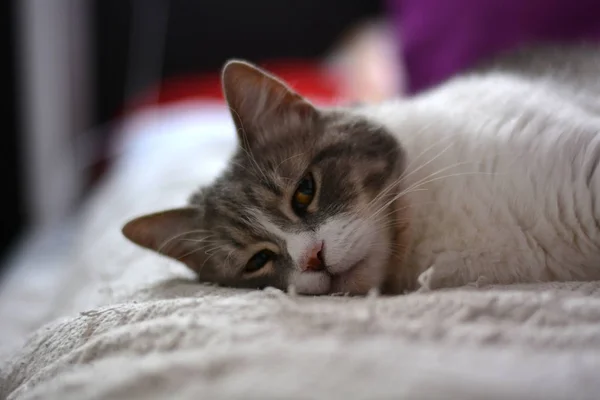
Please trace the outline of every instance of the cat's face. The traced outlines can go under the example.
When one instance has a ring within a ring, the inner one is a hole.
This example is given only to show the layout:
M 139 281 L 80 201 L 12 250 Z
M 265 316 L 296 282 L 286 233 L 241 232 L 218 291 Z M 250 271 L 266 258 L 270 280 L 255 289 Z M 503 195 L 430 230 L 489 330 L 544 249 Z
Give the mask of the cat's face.
M 325 294 L 339 292 L 365 294 L 372 288 L 380 288 L 387 278 L 389 263 L 399 263 L 403 256 L 408 219 L 405 207 L 400 207 L 401 175 L 404 168 L 404 156 L 401 147 L 383 128 L 345 112 L 318 110 L 275 78 L 245 63 L 231 62 L 224 68 L 223 79 L 224 91 L 238 130 L 240 146 L 227 168 L 212 185 L 202 188 L 192 196 L 189 207 L 140 217 L 127 224 L 122 231 L 134 242 L 182 261 L 198 273 L 201 280 L 237 287 L 261 288 L 269 286 L 286 289 L 293 285 L 299 294 Z

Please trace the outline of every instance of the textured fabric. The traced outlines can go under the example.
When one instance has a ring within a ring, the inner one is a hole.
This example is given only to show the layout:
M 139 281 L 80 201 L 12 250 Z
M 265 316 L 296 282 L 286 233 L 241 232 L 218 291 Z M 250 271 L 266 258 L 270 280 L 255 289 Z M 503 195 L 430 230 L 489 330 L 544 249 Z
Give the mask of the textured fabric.
M 600 41 L 600 3 L 596 0 L 484 0 L 387 0 L 388 9 L 402 47 L 401 52 L 407 75 L 407 92 L 414 94 L 436 85 L 490 56 L 526 43 L 551 41 L 558 42 L 587 40 Z
M 152 300 L 125 303 L 83 312 L 79 316 L 56 322 L 39 331 L 12 362 L 2 369 L 2 397 L 12 392 L 10 399 L 156 399 L 167 398 L 190 399 L 202 398 L 219 399 L 341 398 L 352 399 L 396 398 L 525 399 L 595 399 L 600 390 L 600 292 L 598 284 L 560 285 L 562 291 L 540 286 L 531 290 L 479 291 L 460 290 L 391 298 L 367 299 L 290 297 L 278 291 L 247 292 L 195 286 L 190 282 L 167 281 L 152 290 Z
M 12 356 L 2 362 L 0 370 L 0 398 L 19 399 L 331 399 L 335 398 L 354 399 L 596 399 L 600 389 L 600 282 L 527 285 L 504 287 L 473 286 L 393 297 L 299 297 L 271 289 L 260 291 L 236 290 L 198 284 L 184 267 L 127 243 L 119 232 L 122 222 L 135 215 L 183 203 L 194 186 L 208 181 L 223 165 L 235 142 L 228 122 L 208 124 L 190 107 L 188 122 L 199 128 L 182 134 L 147 136 L 144 144 L 131 149 L 88 205 L 60 297 L 54 302 L 55 320 L 33 333 L 23 348 L 14 349 Z M 168 119 L 157 115 L 133 125 L 148 132 L 149 126 L 160 125 L 161 129 L 176 128 Z

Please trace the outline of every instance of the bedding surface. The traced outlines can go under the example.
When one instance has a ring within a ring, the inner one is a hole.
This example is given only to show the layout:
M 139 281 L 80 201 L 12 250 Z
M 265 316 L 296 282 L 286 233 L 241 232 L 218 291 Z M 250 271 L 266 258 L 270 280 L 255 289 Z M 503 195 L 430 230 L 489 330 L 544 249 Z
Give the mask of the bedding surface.
M 193 188 L 212 179 L 224 165 L 235 143 L 226 110 L 211 111 L 210 120 L 191 105 L 179 110 L 186 118 L 171 119 L 155 114 L 140 117 L 125 129 L 145 132 L 143 140 L 131 141 L 119 147 L 126 155 L 91 199 L 82 219 L 78 241 L 66 270 L 67 279 L 53 303 L 53 321 L 34 332 L 23 347 L 17 349 L 0 365 L 0 398 L 17 399 L 339 399 L 509 399 L 596 399 L 600 390 L 600 282 L 521 285 L 506 287 L 486 285 L 483 281 L 464 288 L 431 291 L 426 288 L 406 296 L 382 297 L 373 294 L 365 298 L 293 296 L 274 289 L 253 292 L 198 284 L 184 266 L 131 245 L 120 234 L 122 224 L 135 215 L 184 204 Z

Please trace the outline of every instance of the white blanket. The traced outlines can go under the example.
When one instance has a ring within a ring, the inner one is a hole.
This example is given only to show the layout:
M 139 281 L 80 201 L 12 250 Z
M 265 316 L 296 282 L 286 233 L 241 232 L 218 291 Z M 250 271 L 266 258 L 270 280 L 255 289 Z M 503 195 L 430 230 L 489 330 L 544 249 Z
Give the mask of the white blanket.
M 147 135 L 137 146 L 126 150 L 127 155 L 93 197 L 86 210 L 68 276 L 54 305 L 56 320 L 36 331 L 24 346 L 1 364 L 0 398 L 25 399 L 401 399 L 597 399 L 600 392 L 600 282 L 527 285 L 504 287 L 477 286 L 392 297 L 295 297 L 274 289 L 259 291 L 235 290 L 197 284 L 185 267 L 133 246 L 120 235 L 121 224 L 134 215 L 183 204 L 192 189 L 214 177 L 235 145 L 225 113 L 211 125 L 195 111 L 185 125 L 197 127 L 190 131 L 161 118 L 159 126 L 169 134 Z M 149 130 L 144 121 L 134 129 Z

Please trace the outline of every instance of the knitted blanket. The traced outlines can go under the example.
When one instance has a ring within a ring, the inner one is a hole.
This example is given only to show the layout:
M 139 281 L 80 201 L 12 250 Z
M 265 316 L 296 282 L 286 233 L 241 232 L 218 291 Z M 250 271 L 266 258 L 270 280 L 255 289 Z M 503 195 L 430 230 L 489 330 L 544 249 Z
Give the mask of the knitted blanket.
M 491 286 L 481 282 L 462 288 L 419 292 L 403 296 L 383 297 L 374 294 L 364 298 L 295 296 L 271 288 L 261 291 L 238 290 L 198 284 L 184 266 L 133 246 L 121 236 L 120 227 L 127 219 L 139 214 L 183 204 L 192 188 L 211 179 L 223 165 L 234 144 L 232 135 L 214 132 L 188 134 L 180 141 L 158 135 L 129 152 L 91 199 L 82 218 L 78 244 L 67 267 L 68 277 L 54 301 L 54 320 L 33 333 L 22 348 L 15 349 L 11 357 L 3 361 L 0 372 L 0 398 L 20 399 L 339 399 L 597 399 L 600 392 L 600 282 Z M 156 150 L 149 163 L 149 148 Z

